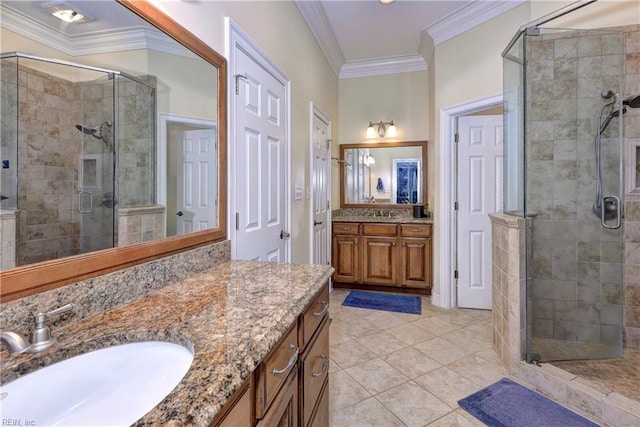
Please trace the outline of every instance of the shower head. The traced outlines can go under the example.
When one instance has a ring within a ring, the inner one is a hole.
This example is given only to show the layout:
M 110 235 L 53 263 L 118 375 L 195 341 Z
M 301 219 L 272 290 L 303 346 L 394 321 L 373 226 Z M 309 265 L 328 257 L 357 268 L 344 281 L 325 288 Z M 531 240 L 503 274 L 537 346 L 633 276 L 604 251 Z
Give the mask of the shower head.
M 615 93 L 613 91 L 604 89 L 601 93 L 601 97 L 604 99 L 609 99 L 613 97 L 614 97 Z
M 631 108 L 640 108 L 640 94 L 635 94 L 637 95 L 633 95 L 626 98 L 622 101 L 623 105 L 628 106 Z
M 97 127 L 93 128 L 84 126 L 80 124 L 78 124 L 74 127 L 85 134 L 90 135 L 99 140 L 103 141 L 111 151 L 114 151 L 113 147 L 109 140 L 110 138 L 112 122 L 107 120 L 103 122 Z
M 610 113 L 602 124 L 600 130 L 600 134 L 602 134 L 606 129 L 610 123 L 613 118 L 620 116 L 620 109 L 616 109 L 618 110 L 614 110 Z M 627 111 L 627 109 L 624 105 L 622 109 L 622 114 L 625 114 Z
M 84 125 L 77 124 L 76 127 L 78 130 L 88 135 L 91 135 L 97 138 L 101 138 L 98 136 L 95 135 L 99 132 L 99 129 L 97 128 L 91 128 L 83 126 Z

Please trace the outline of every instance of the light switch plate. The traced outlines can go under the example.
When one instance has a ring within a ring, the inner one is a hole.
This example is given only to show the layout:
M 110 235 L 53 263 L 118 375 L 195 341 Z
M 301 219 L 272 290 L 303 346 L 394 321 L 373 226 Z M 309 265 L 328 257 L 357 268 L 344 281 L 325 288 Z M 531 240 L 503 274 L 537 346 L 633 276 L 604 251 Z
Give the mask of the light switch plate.
M 294 200 L 302 200 L 303 198 L 303 187 L 301 186 L 295 186 L 294 196 Z

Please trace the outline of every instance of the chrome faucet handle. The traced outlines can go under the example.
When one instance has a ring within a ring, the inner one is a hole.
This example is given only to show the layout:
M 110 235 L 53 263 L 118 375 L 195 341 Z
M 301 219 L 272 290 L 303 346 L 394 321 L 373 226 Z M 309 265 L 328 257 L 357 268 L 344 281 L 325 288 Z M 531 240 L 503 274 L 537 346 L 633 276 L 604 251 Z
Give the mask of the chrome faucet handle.
M 35 321 L 36 325 L 32 333 L 31 345 L 27 351 L 31 353 L 39 352 L 47 349 L 55 345 L 57 341 L 56 338 L 51 335 L 50 327 L 46 324 L 46 320 L 54 316 L 66 313 L 70 311 L 74 308 L 74 304 L 67 304 L 63 306 L 45 313 L 42 312 L 35 314 Z

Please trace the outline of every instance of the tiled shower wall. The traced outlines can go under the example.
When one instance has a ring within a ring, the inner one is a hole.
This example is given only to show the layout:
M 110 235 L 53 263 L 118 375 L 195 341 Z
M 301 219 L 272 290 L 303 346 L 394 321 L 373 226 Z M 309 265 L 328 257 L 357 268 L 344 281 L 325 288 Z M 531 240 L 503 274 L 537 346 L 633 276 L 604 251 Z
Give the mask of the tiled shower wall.
M 594 140 L 598 114 L 602 104 L 601 91 L 607 89 L 628 95 L 640 92 L 638 76 L 640 72 L 638 26 L 619 32 L 558 33 L 527 38 L 528 119 L 527 170 L 527 211 L 533 216 L 531 238 L 532 258 L 530 298 L 534 337 L 572 341 L 612 343 L 620 339 L 620 307 L 624 304 L 627 345 L 638 347 L 640 319 L 638 283 L 640 258 L 640 214 L 634 220 L 635 202 L 628 198 L 625 232 L 604 230 L 591 210 L 595 199 L 595 176 Z M 618 120 L 614 119 L 602 138 L 603 194 L 617 194 Z M 625 117 L 624 138 L 637 138 L 640 130 L 639 110 L 629 109 Z M 622 267 L 619 262 L 623 249 L 623 240 L 625 255 L 625 287 L 622 286 Z
M 23 265 L 67 256 L 117 245 L 113 238 L 113 156 L 101 140 L 83 134 L 75 128 L 76 124 L 95 127 L 108 120 L 114 123 L 114 81 L 106 77 L 90 81 L 75 83 L 23 65 L 17 67 L 16 60 L 3 60 L 0 72 L 2 84 L 2 160 L 9 160 L 9 169 L 2 169 L 2 194 L 7 193 L 13 199 L 2 203 L 1 208 L 16 208 L 15 192 L 17 176 L 18 185 L 15 242 L 15 266 Z M 117 132 L 113 125 L 109 139 L 113 143 L 118 137 L 118 164 L 120 198 L 116 207 L 149 206 L 155 202 L 155 94 L 153 89 L 123 76 L 117 76 L 118 116 L 121 122 Z M 87 155 L 98 156 L 102 162 L 100 187 L 90 189 L 93 199 L 93 214 L 81 215 L 78 209 L 80 152 Z M 155 84 L 154 77 L 147 77 L 151 84 Z M 158 234 L 158 227 L 153 226 L 154 236 Z M 11 236 L 3 235 L 3 239 L 13 240 Z M 18 153 L 13 152 L 18 145 Z
M 155 201 L 155 158 L 156 154 L 155 133 L 155 89 L 123 76 L 119 76 L 117 88 L 118 134 L 119 175 L 118 184 L 119 206 L 124 207 L 153 205 Z M 145 76 L 141 78 L 155 86 L 156 78 L 152 76 Z
M 532 260 L 530 295 L 534 337 L 583 342 L 615 341 L 619 336 L 615 328 L 616 319 L 605 319 L 602 314 L 622 304 L 621 278 L 601 286 L 600 279 L 616 273 L 615 259 L 622 249 L 613 232 L 611 237 L 601 230 L 599 220 L 591 213 L 595 195 L 595 164 L 593 142 L 596 119 L 602 101 L 600 94 L 603 89 L 619 90 L 622 61 L 622 40 L 619 34 L 589 36 L 573 32 L 527 37 L 527 134 L 527 212 L 532 218 L 531 246 Z M 603 150 L 603 171 L 611 171 L 611 150 Z M 610 147 L 614 136 L 607 133 L 603 138 L 603 146 Z M 616 178 L 604 172 L 603 181 L 610 183 Z M 611 329 L 601 324 L 613 324 Z
M 624 285 L 624 297 L 625 305 L 624 309 L 625 343 L 628 348 L 640 348 L 640 195 L 628 195 L 626 199 L 624 241 L 625 248 Z M 625 31 L 624 38 L 625 68 L 624 95 L 640 94 L 640 26 Z M 624 133 L 625 145 L 640 143 L 640 109 L 628 109 L 624 122 Z M 638 156 L 636 150 L 630 150 L 626 154 L 636 158 L 627 163 L 628 167 L 638 167 Z
M 20 176 L 18 180 L 18 204 L 19 210 L 16 231 L 16 265 L 23 265 L 79 253 L 79 223 L 74 203 L 77 190 L 78 154 L 82 138 L 75 129 L 74 118 L 78 109 L 76 88 L 68 81 L 28 68 L 20 66 L 18 74 L 18 139 L 21 143 L 18 148 L 18 173 L 28 171 L 28 176 Z M 14 139 L 11 143 L 14 147 L 17 143 Z

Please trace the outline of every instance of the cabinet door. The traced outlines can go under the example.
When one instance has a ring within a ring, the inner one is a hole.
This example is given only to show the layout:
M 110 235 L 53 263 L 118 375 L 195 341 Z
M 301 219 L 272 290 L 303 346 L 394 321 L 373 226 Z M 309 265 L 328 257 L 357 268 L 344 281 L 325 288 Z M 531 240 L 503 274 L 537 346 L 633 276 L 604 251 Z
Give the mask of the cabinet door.
M 300 403 L 301 407 L 302 425 L 306 426 L 308 425 L 321 394 L 324 385 L 328 377 L 329 361 L 329 325 L 328 318 L 325 318 L 320 330 L 312 344 L 305 353 L 302 360 L 300 380 L 302 381 L 302 398 Z
M 401 259 L 400 263 L 401 273 L 401 284 L 405 286 L 431 288 L 431 239 L 407 238 L 401 238 Z
M 273 404 L 269 409 L 262 420 L 256 425 L 259 427 L 293 427 L 298 425 L 298 379 L 297 370 L 294 370 L 289 376 L 279 393 L 274 400 Z
M 360 277 L 359 270 L 360 265 L 359 258 L 360 253 L 359 248 L 359 237 L 355 236 L 334 236 L 332 244 L 332 264 L 335 270 L 333 278 L 335 282 L 353 283 L 357 283 Z
M 252 403 L 249 383 L 247 383 L 231 398 L 229 408 L 223 408 L 224 413 L 221 418 L 217 416 L 209 426 L 224 427 L 248 427 L 252 426 Z
M 364 263 L 364 273 L 363 282 L 367 284 L 382 284 L 395 285 L 397 282 L 397 239 L 385 237 L 363 237 Z

